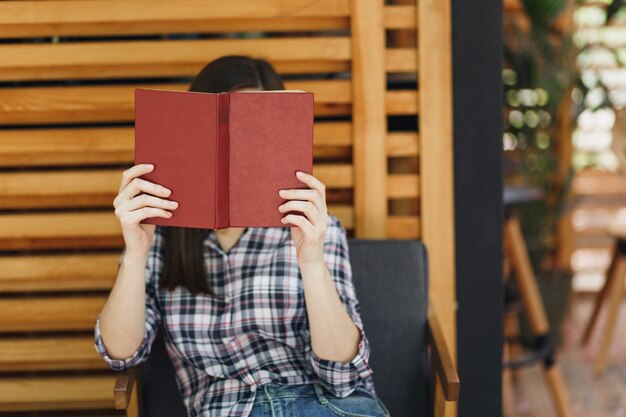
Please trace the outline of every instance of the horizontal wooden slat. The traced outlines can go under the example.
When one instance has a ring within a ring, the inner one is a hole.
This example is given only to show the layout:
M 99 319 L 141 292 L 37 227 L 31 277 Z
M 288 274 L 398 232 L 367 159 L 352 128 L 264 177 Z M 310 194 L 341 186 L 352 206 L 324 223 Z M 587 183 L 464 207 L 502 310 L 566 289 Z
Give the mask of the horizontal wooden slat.
M 177 76 L 194 76 L 210 61 L 224 55 L 254 55 L 261 51 L 280 73 L 307 73 L 348 71 L 350 55 L 350 37 L 327 36 L 322 37 L 219 39 L 198 40 L 99 42 L 16 44 L 0 45 L 0 81 L 34 80 L 85 79 Z M 396 51 L 393 63 L 397 66 L 409 51 Z
M 174 2 L 156 2 L 152 0 L 123 1 L 95 0 L 91 1 L 57 1 L 35 2 L 8 1 L 0 2 L 0 37 L 19 37 L 65 35 L 99 35 L 160 33 L 266 31 L 287 31 L 342 29 L 349 29 L 350 0 L 281 0 L 240 0 L 233 2 L 194 0 L 178 0 Z
M 124 245 L 120 224 L 111 207 L 111 210 L 76 212 L 0 214 L 0 250 L 41 249 L 73 249 L 106 248 L 121 249 Z M 329 212 L 337 210 L 344 216 L 340 219 L 348 224 L 347 228 L 352 228 L 352 216 L 341 206 L 329 204 Z
M 390 115 L 410 115 L 418 113 L 419 103 L 419 95 L 417 91 L 411 90 L 390 90 L 392 91 L 387 91 L 385 99 L 386 103 L 386 112 Z
M 416 216 L 407 216 L 393 215 L 388 217 L 387 222 L 387 232 L 388 238 L 395 239 L 420 239 L 420 225 L 419 223 L 420 219 Z
M 350 188 L 354 186 L 353 173 L 353 169 L 351 164 L 343 163 L 345 164 L 313 164 L 313 175 L 323 182 L 327 188 Z
M 349 122 L 318 122 L 314 124 L 314 146 L 324 146 L 328 147 L 333 146 L 352 146 L 352 124 Z
M 47 297 L 31 297 L 27 299 L 19 298 L 0 299 L 0 333 L 38 331 L 93 330 L 96 318 L 106 301 L 107 296 L 95 295 L 81 295 L 79 296 Z
M 612 172 L 593 171 L 589 170 L 575 175 L 573 180 L 571 193 L 576 196 L 593 196 L 597 197 L 620 196 L 626 196 L 626 177 Z
M 387 151 L 388 156 L 393 157 L 406 157 L 417 156 L 419 151 L 419 137 L 417 132 L 389 132 L 386 139 Z
M 134 88 L 146 88 L 182 91 L 188 89 L 188 84 L 139 84 L 131 86 L 126 85 L 65 87 L 28 87 L 3 89 L 0 98 L 0 125 L 87 122 L 129 122 L 134 120 Z M 285 83 L 286 89 L 299 89 L 313 92 L 315 96 L 315 115 L 336 114 L 346 114 L 350 112 L 351 92 L 351 85 L 349 80 L 315 80 L 313 81 L 290 81 Z
M 118 249 L 122 248 L 124 243 L 119 221 L 112 210 L 90 212 L 34 213 L 4 214 L 0 216 L 0 250 L 29 249 L 62 249 L 113 248 Z
M 51 166 L 76 165 L 116 164 L 134 164 L 134 128 L 120 127 L 108 127 L 106 128 L 61 128 L 37 129 L 0 130 L 0 167 Z M 347 122 L 327 122 L 323 121 L 314 123 L 314 157 L 321 157 L 340 154 L 345 151 L 333 149 L 339 147 L 349 147 L 352 143 L 351 123 Z
M 100 169 L 87 171 L 80 170 L 17 172 L 0 173 L 0 209 L 31 208 L 46 208 L 103 207 L 110 206 L 113 211 L 113 200 L 118 193 L 121 180 L 122 170 L 118 169 Z M 313 174 L 329 188 L 349 188 L 353 186 L 352 167 L 349 163 L 342 164 L 313 164 Z
M 114 408 L 113 387 L 115 383 L 116 374 L 104 375 L 84 376 L 14 377 L 0 378 L 0 411 L 13 411 L 57 410 Z
M 390 174 L 387 179 L 387 194 L 388 198 L 415 198 L 419 196 L 419 176 L 416 174 Z
M 95 370 L 110 369 L 98 354 L 94 347 L 94 338 L 93 334 L 86 336 L 28 337 L 0 338 L 0 373 L 14 371 L 41 371 L 64 370 Z
M 44 291 L 99 290 L 107 290 L 112 288 L 117 272 L 118 264 L 121 254 L 115 253 L 85 253 L 83 254 L 56 254 L 17 256 L 0 256 L 0 293 L 31 291 L 35 292 Z
M 416 72 L 418 67 L 418 54 L 416 48 L 391 48 L 386 50 L 385 55 L 385 70 L 388 72 Z
M 352 156 L 352 124 L 349 122 L 316 122 L 314 125 L 314 138 L 313 155 L 314 159 L 322 158 L 329 159 L 334 159 L 349 160 Z
M 75 165 L 112 164 L 132 163 L 134 159 L 134 129 L 125 127 L 109 127 L 105 128 L 60 128 L 36 129 L 0 130 L 0 167 L 52 166 Z
M 587 235 L 576 233 L 572 241 L 572 250 L 583 249 L 599 249 L 612 248 L 615 242 L 615 238 L 607 234 L 601 235 Z
M 354 210 L 353 206 L 349 205 L 341 205 L 337 204 L 335 205 L 329 205 L 328 210 L 329 213 L 336 216 L 341 222 L 345 229 L 350 230 L 354 228 Z
M 0 173 L 0 208 L 5 209 L 13 208 L 62 207 L 97 207 L 110 206 L 113 210 L 113 200 L 118 193 L 122 170 L 116 169 L 106 169 L 104 170 L 82 171 L 45 171 Z
M 415 5 L 386 5 L 384 8 L 384 24 L 386 29 L 411 29 L 416 30 L 417 26 L 417 11 Z

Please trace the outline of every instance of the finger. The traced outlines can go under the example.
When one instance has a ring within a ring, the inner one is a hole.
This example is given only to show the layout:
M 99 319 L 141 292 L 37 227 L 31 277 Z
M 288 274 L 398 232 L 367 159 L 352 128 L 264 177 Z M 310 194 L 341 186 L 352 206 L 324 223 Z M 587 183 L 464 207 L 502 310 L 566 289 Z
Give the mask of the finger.
M 304 213 L 310 222 L 314 225 L 320 223 L 319 209 L 315 205 L 313 202 L 307 201 L 292 200 L 279 206 L 279 211 L 285 213 L 291 211 L 298 211 Z
M 149 164 L 137 164 L 126 170 L 122 172 L 122 177 L 120 186 L 118 191 L 118 195 L 134 178 L 152 171 L 155 165 Z
M 171 190 L 170 190 L 163 186 L 140 178 L 134 178 L 121 193 L 123 198 L 129 200 L 131 199 L 141 192 L 149 193 L 157 196 L 166 197 L 171 194 Z
M 300 215 L 288 214 L 280 220 L 285 224 L 292 224 L 298 226 L 309 239 L 315 236 L 315 231 L 314 227 L 304 216 Z
M 143 194 L 133 198 L 129 200 L 125 208 L 129 211 L 135 210 L 143 207 L 148 206 L 172 210 L 178 208 L 178 202 L 170 200 L 160 198 L 147 194 Z
M 297 175 L 296 175 L 299 180 L 303 182 L 311 188 L 318 191 L 322 197 L 322 201 L 326 202 L 325 201 L 325 192 L 326 186 L 321 181 L 311 174 L 301 171 L 297 171 Z
M 317 206 L 319 210 L 323 212 L 327 211 L 325 202 L 322 198 L 317 190 L 309 189 L 283 189 L 285 190 L 280 190 L 279 194 L 282 198 L 294 200 L 300 200 L 311 201 Z
M 145 207 L 140 209 L 124 213 L 120 218 L 120 222 L 122 226 L 131 226 L 136 225 L 144 219 L 152 217 L 160 217 L 169 218 L 173 215 L 171 212 L 158 208 L 149 207 Z

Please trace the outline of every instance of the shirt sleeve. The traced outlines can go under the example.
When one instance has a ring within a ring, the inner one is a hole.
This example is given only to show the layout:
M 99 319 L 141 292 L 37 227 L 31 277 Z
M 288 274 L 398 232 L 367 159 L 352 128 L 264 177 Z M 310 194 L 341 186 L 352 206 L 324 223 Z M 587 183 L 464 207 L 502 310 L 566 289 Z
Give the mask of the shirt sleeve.
M 365 333 L 360 315 L 360 307 L 353 282 L 346 232 L 343 226 L 337 217 L 330 215 L 329 224 L 327 230 L 324 245 L 324 255 L 327 266 L 336 286 L 340 298 L 353 322 L 359 331 L 360 339 L 356 356 L 349 362 L 345 363 L 319 358 L 311 348 L 310 353 L 310 362 L 315 373 L 319 378 L 322 385 L 337 397 L 348 397 L 360 384 L 361 380 L 369 377 L 373 372 L 369 365 L 370 345 Z
M 154 340 L 161 322 L 161 314 L 157 304 L 156 283 L 163 261 L 163 236 L 160 225 L 156 225 L 146 265 L 145 274 L 146 285 L 145 296 L 146 317 L 144 337 L 142 342 L 136 351 L 129 357 L 124 359 L 112 358 L 109 354 L 101 336 L 100 325 L 100 314 L 97 316 L 94 331 L 95 341 L 94 345 L 96 350 L 110 368 L 117 371 L 121 371 L 145 361 L 148 357 Z M 124 250 L 119 258 L 118 269 L 124 255 Z

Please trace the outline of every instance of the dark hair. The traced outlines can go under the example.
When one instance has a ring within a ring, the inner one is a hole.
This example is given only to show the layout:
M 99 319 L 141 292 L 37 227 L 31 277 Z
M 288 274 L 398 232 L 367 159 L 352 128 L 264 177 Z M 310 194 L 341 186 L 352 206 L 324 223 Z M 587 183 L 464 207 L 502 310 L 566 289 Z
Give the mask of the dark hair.
M 194 293 L 206 293 L 216 297 L 215 292 L 209 284 L 203 251 L 203 245 L 209 229 L 180 227 L 158 226 L 164 228 L 164 262 L 159 283 L 161 288 L 173 290 L 181 284 Z M 227 92 L 245 88 L 257 88 L 263 90 L 283 90 L 284 86 L 282 80 L 272 66 L 264 59 L 238 55 L 230 55 L 218 58 L 212 61 L 203 68 L 194 79 L 189 87 L 189 91 L 214 93 Z

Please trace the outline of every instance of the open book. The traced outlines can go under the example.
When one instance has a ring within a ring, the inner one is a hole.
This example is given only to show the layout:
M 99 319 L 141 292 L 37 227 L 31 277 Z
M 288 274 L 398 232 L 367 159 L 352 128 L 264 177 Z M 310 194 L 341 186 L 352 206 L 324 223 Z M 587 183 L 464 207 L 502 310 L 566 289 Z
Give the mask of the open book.
M 154 217 L 145 219 L 140 223 L 185 227 L 219 229 L 229 227 L 286 227 L 280 220 L 286 213 L 278 212 L 278 206 L 288 201 L 279 196 L 278 190 L 288 188 L 309 188 L 294 175 L 299 170 L 312 174 L 313 124 L 313 93 L 296 90 L 266 91 L 246 91 L 216 94 L 195 92 L 135 89 L 135 164 L 150 163 L 155 166 L 152 172 L 142 175 L 143 179 L 160 184 L 172 190 L 167 199 L 177 201 L 179 205 L 170 218 Z

